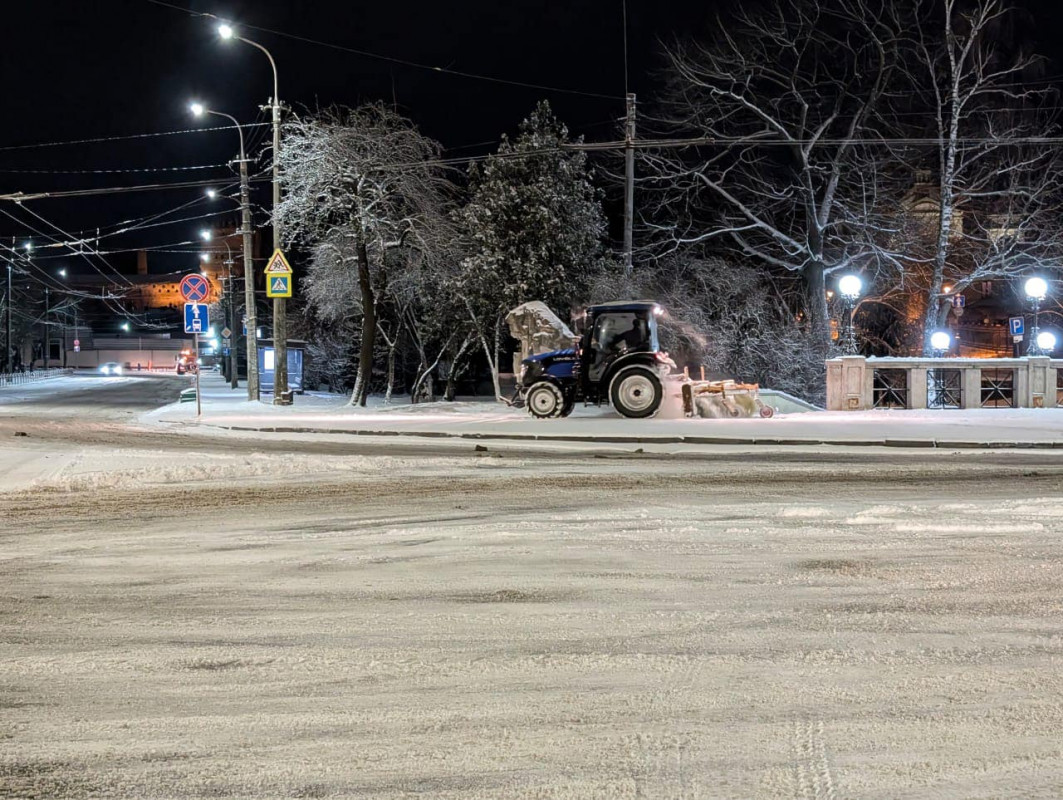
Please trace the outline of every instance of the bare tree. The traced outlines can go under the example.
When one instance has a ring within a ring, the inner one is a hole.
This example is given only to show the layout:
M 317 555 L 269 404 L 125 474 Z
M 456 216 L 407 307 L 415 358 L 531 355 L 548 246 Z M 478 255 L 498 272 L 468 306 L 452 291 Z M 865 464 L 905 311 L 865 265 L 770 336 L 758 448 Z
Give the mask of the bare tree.
M 889 254 L 873 241 L 883 221 L 882 185 L 877 175 L 878 151 L 865 145 L 880 138 L 876 110 L 892 80 L 899 25 L 888 4 L 870 0 L 778 0 L 766 9 L 744 7 L 720 25 L 713 41 L 678 43 L 668 49 L 670 85 L 663 112 L 673 130 L 706 138 L 706 145 L 685 150 L 662 150 L 644 157 L 653 177 L 644 185 L 661 196 L 651 225 L 671 248 L 717 241 L 776 270 L 801 276 L 805 287 L 805 309 L 820 350 L 825 350 L 830 334 L 826 294 L 826 276 L 845 269 L 868 269 Z
M 944 323 L 950 307 L 950 296 L 978 281 L 1014 275 L 1059 262 L 1061 243 L 1058 222 L 1061 198 L 1060 162 L 1057 148 L 1037 141 L 1056 132 L 1054 118 L 1041 110 L 1051 92 L 1022 83 L 1039 59 L 1001 46 L 999 31 L 1010 12 L 1003 0 L 924 0 L 918 3 L 910 46 L 912 55 L 906 59 L 908 79 L 929 112 L 934 145 L 929 156 L 935 178 L 936 205 L 931 214 L 922 214 L 924 239 L 930 246 L 912 248 L 913 259 L 909 270 L 923 296 L 920 301 L 924 308 L 923 351 L 930 353 L 929 336 Z
M 398 323 L 424 272 L 446 263 L 451 223 L 447 207 L 450 185 L 438 164 L 439 146 L 418 132 L 412 123 L 385 106 L 377 104 L 354 109 L 333 108 L 288 123 L 281 155 L 286 195 L 276 214 L 288 238 L 310 246 L 313 257 L 303 285 L 311 304 L 327 319 L 341 319 L 355 313 L 361 320 L 359 368 L 350 403 L 365 406 L 373 365 L 374 349 L 382 326 L 381 311 L 390 312 Z M 386 328 L 389 347 L 394 345 L 397 327 Z

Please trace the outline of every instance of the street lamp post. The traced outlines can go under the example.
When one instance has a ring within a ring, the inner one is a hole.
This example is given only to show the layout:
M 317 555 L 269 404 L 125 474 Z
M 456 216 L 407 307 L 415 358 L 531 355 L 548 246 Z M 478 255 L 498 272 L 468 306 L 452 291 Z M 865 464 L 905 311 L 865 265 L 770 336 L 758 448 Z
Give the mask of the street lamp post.
M 849 355 L 857 355 L 857 347 L 854 323 L 855 306 L 862 290 L 862 281 L 858 276 L 849 274 L 839 279 L 838 284 L 838 289 L 843 298 L 846 307 L 847 325 L 844 346 L 845 353 Z
M 281 246 L 281 232 L 277 214 L 280 201 L 279 154 L 280 146 L 280 110 L 278 74 L 275 61 L 270 52 L 261 44 L 238 35 L 232 26 L 223 23 L 218 26 L 217 30 L 220 37 L 226 40 L 234 39 L 257 48 L 268 58 L 273 74 L 273 95 L 271 100 L 273 135 L 273 161 L 272 168 L 273 186 L 273 251 L 279 250 Z M 274 298 L 273 312 L 274 382 L 273 405 L 290 405 L 293 401 L 288 389 L 286 298 Z
M 50 305 L 49 288 L 44 285 L 44 310 L 42 319 L 43 325 L 43 367 L 46 371 L 49 367 L 50 335 L 49 321 Z M 32 264 L 33 252 L 33 246 L 32 242 L 26 242 L 24 246 L 27 261 Z
M 226 293 L 227 301 L 227 318 L 226 327 L 230 329 L 229 362 L 229 373 L 231 390 L 238 388 L 236 348 L 232 346 L 235 335 L 235 324 L 234 282 L 232 269 L 233 263 L 231 248 L 224 237 L 222 241 L 226 249 L 226 258 L 225 263 L 228 273 L 228 289 Z M 213 237 L 209 230 L 201 232 L 205 240 L 209 240 Z
M 1041 356 L 1045 354 L 1039 341 L 1039 314 L 1040 306 L 1047 294 L 1048 286 L 1046 281 L 1039 277 L 1031 277 L 1026 281 L 1024 288 L 1027 298 L 1030 302 L 1034 313 L 1034 323 L 1031 331 L 1026 353 L 1027 356 Z
M 240 197 L 245 293 L 245 312 L 247 372 L 247 396 L 249 401 L 258 401 L 260 396 L 260 385 L 258 368 L 257 321 L 251 243 L 251 225 L 248 172 L 244 138 L 242 128 L 236 119 L 230 115 L 211 110 L 198 103 L 193 103 L 190 108 L 195 115 L 211 114 L 231 120 L 234 124 L 239 135 L 240 149 Z M 235 337 L 235 326 L 232 331 Z
M 5 371 L 9 373 L 13 372 L 12 324 L 12 308 L 13 304 L 12 283 L 12 264 L 9 259 L 7 263 L 6 280 L 6 291 L 5 295 L 6 305 L 6 333 L 5 342 L 4 365 Z

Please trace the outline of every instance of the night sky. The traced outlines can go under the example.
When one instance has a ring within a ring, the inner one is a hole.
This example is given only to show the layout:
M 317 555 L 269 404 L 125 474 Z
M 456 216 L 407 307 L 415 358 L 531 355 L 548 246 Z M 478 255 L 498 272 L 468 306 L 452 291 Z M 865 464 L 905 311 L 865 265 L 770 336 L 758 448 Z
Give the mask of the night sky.
M 452 156 L 487 152 L 503 132 L 511 132 L 540 98 L 547 97 L 570 129 L 591 139 L 610 138 L 623 111 L 624 74 L 621 0 L 570 0 L 551 2 L 481 0 L 374 3 L 292 0 L 174 0 L 174 4 L 250 25 L 425 64 L 608 97 L 532 89 L 455 76 L 381 60 L 245 28 L 241 32 L 270 48 L 279 65 L 282 101 L 298 109 L 336 103 L 351 105 L 370 100 L 393 101 Z M 246 44 L 219 42 L 212 21 L 144 0 L 87 3 L 76 0 L 40 0 L 4 6 L 6 29 L 2 58 L 7 115 L 0 141 L 0 184 L 3 192 L 54 190 L 229 177 L 229 170 L 68 175 L 23 175 L 10 170 L 133 169 L 221 164 L 235 154 L 235 132 L 229 131 L 49 148 L 1 149 L 17 145 L 204 127 L 187 113 L 187 102 L 194 97 L 245 122 L 268 119 L 258 111 L 272 90 L 266 57 Z M 733 0 L 702 0 L 688 3 L 628 0 L 630 88 L 649 104 L 660 61 L 658 40 L 710 29 Z M 198 189 L 97 199 L 36 201 L 31 207 L 68 229 L 83 229 L 170 208 L 195 197 Z M 1023 4 L 1042 39 L 1030 46 L 1051 58 L 1046 74 L 1063 74 L 1063 10 L 1057 0 L 1028 0 Z M 194 224 L 146 231 L 108 242 L 115 247 L 158 245 L 190 238 Z M 7 217 L 0 217 L 0 235 L 24 237 L 29 231 Z M 269 136 L 265 127 L 248 131 L 253 142 Z M 172 257 L 158 257 L 152 268 L 172 267 Z

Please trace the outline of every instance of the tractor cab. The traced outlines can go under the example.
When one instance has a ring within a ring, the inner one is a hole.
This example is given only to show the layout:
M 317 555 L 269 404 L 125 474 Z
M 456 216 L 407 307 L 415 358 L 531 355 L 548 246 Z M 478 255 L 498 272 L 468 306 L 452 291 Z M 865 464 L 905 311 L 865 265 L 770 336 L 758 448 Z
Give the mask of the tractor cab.
M 660 307 L 652 301 L 632 301 L 607 303 L 587 308 L 586 326 L 581 339 L 581 374 L 584 384 L 599 384 L 621 360 L 629 361 L 634 354 L 644 354 L 642 358 L 633 360 L 641 361 L 659 352 L 657 317 L 660 313 Z

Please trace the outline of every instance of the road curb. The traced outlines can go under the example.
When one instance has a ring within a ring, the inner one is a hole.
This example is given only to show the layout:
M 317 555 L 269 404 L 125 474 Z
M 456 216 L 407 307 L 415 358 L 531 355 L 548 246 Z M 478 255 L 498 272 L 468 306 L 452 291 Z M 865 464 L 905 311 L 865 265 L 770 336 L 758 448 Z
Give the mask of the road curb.
M 263 426 L 221 425 L 204 422 L 199 424 L 211 428 L 241 432 L 421 438 L 430 439 L 451 439 L 477 441 L 531 441 L 539 443 L 622 444 L 660 445 L 677 444 L 719 446 L 783 446 L 882 447 L 911 449 L 1063 449 L 1063 441 L 1022 442 L 1018 441 L 965 441 L 922 439 L 898 439 L 894 438 L 853 440 L 822 439 L 690 436 L 614 436 L 521 434 L 372 429 L 328 428 L 297 426 Z

